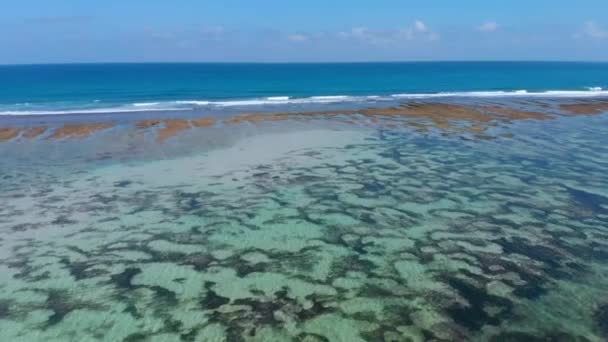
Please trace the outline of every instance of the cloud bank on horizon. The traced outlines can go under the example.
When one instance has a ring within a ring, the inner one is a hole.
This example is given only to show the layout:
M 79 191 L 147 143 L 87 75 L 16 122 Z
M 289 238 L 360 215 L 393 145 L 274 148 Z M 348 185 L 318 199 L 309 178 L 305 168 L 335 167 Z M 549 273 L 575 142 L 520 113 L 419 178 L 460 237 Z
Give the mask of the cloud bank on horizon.
M 438 0 L 425 4 L 391 0 L 378 0 L 373 3 L 361 0 L 335 0 L 330 4 L 317 0 L 282 2 L 275 0 L 231 0 L 202 2 L 187 0 L 174 3 L 159 0 L 107 1 L 100 3 L 64 0 L 57 0 L 52 3 L 42 0 L 24 0 L 6 5 L 0 15 L 0 63 L 110 62 L 115 61 L 140 62 L 163 61 L 253 61 L 267 62 L 312 61 L 475 60 L 608 60 L 608 20 L 597 13 L 608 13 L 608 3 L 604 0 L 589 0 L 582 6 L 566 0 L 511 1 L 507 4 L 470 0 L 464 5 L 448 0 Z

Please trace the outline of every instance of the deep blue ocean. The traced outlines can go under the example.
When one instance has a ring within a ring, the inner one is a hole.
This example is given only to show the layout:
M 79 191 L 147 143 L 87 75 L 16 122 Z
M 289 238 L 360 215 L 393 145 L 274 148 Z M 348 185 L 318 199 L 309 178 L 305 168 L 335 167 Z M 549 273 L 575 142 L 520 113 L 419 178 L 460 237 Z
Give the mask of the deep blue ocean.
M 330 103 L 363 101 L 368 102 L 399 98 L 446 97 L 468 96 L 472 97 L 539 96 L 557 97 L 562 96 L 573 97 L 608 96 L 608 63 L 522 62 L 413 62 L 407 63 L 259 64 L 90 64 L 0 66 L 0 115 L 88 113 L 188 110 L 210 107 L 250 106 L 295 103 Z

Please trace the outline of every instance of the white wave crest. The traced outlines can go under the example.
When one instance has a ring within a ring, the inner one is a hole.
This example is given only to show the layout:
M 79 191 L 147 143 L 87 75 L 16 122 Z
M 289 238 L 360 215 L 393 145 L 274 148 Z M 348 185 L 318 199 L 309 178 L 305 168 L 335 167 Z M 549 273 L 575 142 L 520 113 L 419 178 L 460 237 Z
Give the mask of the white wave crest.
M 156 106 L 160 104 L 159 102 L 151 102 L 147 103 L 134 103 L 133 106 L 138 107 L 145 107 Z
M 600 87 L 589 87 L 588 90 L 557 90 L 537 92 L 525 90 L 503 91 L 482 91 L 427 93 L 410 93 L 387 95 L 356 96 L 340 95 L 316 96 L 297 98 L 286 96 L 278 96 L 261 98 L 214 101 L 208 100 L 187 100 L 156 102 L 144 102 L 112 107 L 54 109 L 44 110 L 42 104 L 31 107 L 29 103 L 23 103 L 8 107 L 0 108 L 0 115 L 40 115 L 83 114 L 116 113 L 161 111 L 180 111 L 204 108 L 243 107 L 274 105 L 307 104 L 369 103 L 388 101 L 397 101 L 403 99 L 463 98 L 493 98 L 516 97 L 557 98 L 577 98 L 608 97 L 608 91 Z M 29 110 L 24 110 L 26 105 Z
M 0 116 L 6 116 L 49 115 L 85 114 L 94 114 L 125 113 L 141 112 L 160 111 L 185 110 L 182 108 L 148 108 L 126 107 L 109 107 L 107 108 L 81 109 L 59 110 L 39 110 L 19 111 L 14 110 L 0 111 Z
M 175 101 L 176 104 L 181 105 L 187 105 L 204 106 L 208 105 L 212 102 L 208 101 L 204 101 L 190 100 L 186 100 L 184 101 Z
M 460 92 L 448 92 L 424 94 L 414 94 L 410 93 L 402 94 L 395 94 L 391 97 L 398 98 L 421 99 L 428 98 L 470 97 L 472 98 L 479 97 L 533 97 L 556 98 L 570 98 L 591 97 L 608 96 L 608 91 L 603 91 L 602 88 L 597 87 L 586 91 L 569 91 L 555 90 L 539 92 L 531 92 L 526 90 L 506 91 L 482 91 Z
M 337 95 L 335 96 L 313 96 L 309 98 L 313 101 L 324 102 L 342 102 L 351 100 L 356 98 L 357 97 L 342 95 Z

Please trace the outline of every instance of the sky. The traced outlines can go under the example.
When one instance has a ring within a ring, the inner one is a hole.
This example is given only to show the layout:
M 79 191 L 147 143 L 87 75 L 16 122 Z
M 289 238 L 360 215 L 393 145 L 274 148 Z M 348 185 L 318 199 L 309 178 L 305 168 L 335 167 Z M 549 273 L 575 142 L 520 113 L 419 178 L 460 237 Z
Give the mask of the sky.
M 608 1 L 602 0 L 356 0 L 181 0 L 5 0 L 0 11 L 0 64 L 100 62 L 316 62 L 464 60 L 565 60 L 608 61 Z

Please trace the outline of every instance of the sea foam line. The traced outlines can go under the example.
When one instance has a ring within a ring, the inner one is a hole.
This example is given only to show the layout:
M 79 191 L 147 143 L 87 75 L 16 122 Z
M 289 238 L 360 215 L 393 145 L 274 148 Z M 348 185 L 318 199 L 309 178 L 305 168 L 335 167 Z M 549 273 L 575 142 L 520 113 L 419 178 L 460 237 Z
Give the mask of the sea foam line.
M 469 97 L 473 98 L 480 97 L 541 97 L 549 98 L 598 97 L 608 96 L 608 91 L 604 91 L 602 87 L 590 87 L 589 90 L 583 91 L 552 90 L 540 92 L 531 92 L 526 90 L 504 91 L 482 91 L 460 92 L 446 92 L 427 94 L 422 93 L 418 94 L 407 93 L 390 95 L 395 98 L 435 98 L 458 97 Z
M 188 108 L 135 108 L 113 107 L 107 108 L 83 109 L 59 110 L 40 110 L 18 111 L 11 110 L 5 111 L 0 111 L 0 116 L 4 115 L 7 116 L 17 116 L 21 115 L 25 116 L 30 115 L 47 115 L 82 114 L 126 113 L 137 112 L 164 111 L 184 110 Z
M 388 101 L 398 99 L 423 99 L 459 97 L 481 98 L 494 97 L 540 97 L 551 98 L 608 97 L 608 92 L 599 87 L 591 87 L 587 91 L 565 91 L 557 90 L 538 92 L 531 92 L 526 90 L 504 91 L 481 91 L 459 92 L 421 93 L 408 93 L 387 95 L 353 96 L 344 95 L 316 96 L 302 98 L 283 96 L 271 97 L 252 99 L 246 99 L 219 101 L 199 101 L 195 100 L 185 101 L 175 101 L 176 104 L 186 104 L 198 106 L 204 106 L 227 107 L 264 105 L 281 104 L 315 104 L 313 103 L 325 104 L 351 102 Z
M 387 95 L 353 96 L 345 95 L 312 96 L 303 98 L 284 96 L 277 96 L 261 98 L 214 101 L 208 100 L 184 100 L 160 102 L 143 102 L 120 106 L 101 108 L 73 108 L 62 110 L 55 109 L 51 110 L 22 110 L 23 104 L 13 106 L 4 111 L 0 111 L 0 115 L 46 115 L 79 114 L 120 113 L 157 111 L 168 111 L 193 110 L 199 108 L 246 107 L 268 105 L 311 104 L 328 104 L 356 102 L 361 103 L 388 101 L 393 101 L 401 99 L 465 98 L 503 98 L 507 97 L 536 98 L 579 98 L 608 97 L 608 91 L 600 87 L 589 87 L 588 90 L 573 91 L 557 90 L 538 92 L 533 92 L 525 90 L 505 91 L 480 91 L 458 92 L 422 93 L 410 93 Z

